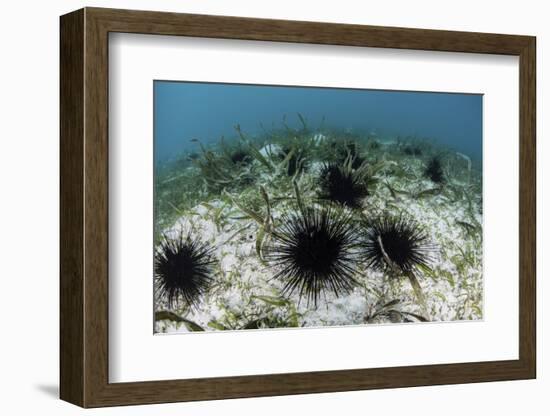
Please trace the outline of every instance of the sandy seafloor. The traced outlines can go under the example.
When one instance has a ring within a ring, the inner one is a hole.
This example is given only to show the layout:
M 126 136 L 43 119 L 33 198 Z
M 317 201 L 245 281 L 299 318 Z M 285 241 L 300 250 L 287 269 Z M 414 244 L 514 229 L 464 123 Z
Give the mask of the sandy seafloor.
M 425 315 L 416 298 L 407 278 L 397 278 L 359 265 L 355 277 L 361 284 L 350 293 L 337 297 L 329 292 L 322 294 L 316 308 L 294 294 L 285 297 L 281 295 L 282 282 L 271 279 L 277 270 L 261 261 L 256 250 L 259 225 L 249 218 L 243 218 L 242 211 L 231 202 L 233 198 L 254 193 L 262 184 L 271 198 L 286 196 L 290 199 L 271 206 L 275 222 L 285 210 L 293 209 L 291 186 L 273 186 L 286 180 L 280 172 L 264 172 L 255 160 L 252 167 L 258 179 L 246 189 L 231 190 L 219 197 L 209 194 L 207 200 L 178 212 L 169 225 L 161 231 L 170 238 L 182 231 L 209 243 L 214 246 L 217 261 L 214 286 L 202 300 L 198 308 L 190 309 L 181 305 L 170 310 L 186 320 L 182 323 L 165 319 L 155 322 L 155 333 L 180 333 L 200 329 L 207 331 L 253 328 L 277 327 L 309 327 L 375 324 L 401 322 L 420 322 L 416 317 Z M 427 301 L 429 321 L 482 320 L 483 301 L 481 169 L 465 168 L 465 157 L 448 149 L 445 165 L 447 180 L 440 193 L 421 192 L 435 187 L 423 174 L 427 156 L 407 156 L 400 153 L 395 138 L 380 142 L 376 157 L 388 161 L 388 168 L 376 173 L 376 184 L 370 189 L 361 209 L 366 216 L 384 212 L 404 212 L 423 225 L 436 249 L 430 269 L 416 271 L 417 276 Z M 307 171 L 296 177 L 306 204 L 316 204 L 317 179 L 322 163 L 313 161 Z M 391 174 L 392 166 L 405 166 L 406 179 Z M 166 301 L 159 297 L 155 305 L 156 311 L 169 310 Z M 187 166 L 188 173 L 200 175 L 195 166 Z

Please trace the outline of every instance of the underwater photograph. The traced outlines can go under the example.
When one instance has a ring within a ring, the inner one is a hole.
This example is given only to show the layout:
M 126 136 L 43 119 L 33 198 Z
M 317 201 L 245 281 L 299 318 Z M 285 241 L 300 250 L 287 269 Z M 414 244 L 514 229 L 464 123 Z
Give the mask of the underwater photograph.
M 483 320 L 483 245 L 482 148 L 483 96 L 478 94 L 170 81 L 154 81 L 154 225 L 153 270 L 155 333 L 177 333 L 236 330 L 465 321 Z

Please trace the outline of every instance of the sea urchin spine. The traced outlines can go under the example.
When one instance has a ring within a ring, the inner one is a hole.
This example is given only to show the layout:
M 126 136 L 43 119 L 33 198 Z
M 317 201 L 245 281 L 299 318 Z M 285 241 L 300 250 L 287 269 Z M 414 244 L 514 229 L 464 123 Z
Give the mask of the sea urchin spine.
M 158 289 L 163 297 L 167 300 L 170 307 L 174 306 L 181 298 L 187 306 L 196 307 L 202 297 L 210 287 L 213 281 L 213 267 L 215 260 L 212 254 L 213 249 L 208 244 L 192 239 L 190 235 L 184 235 L 180 233 L 176 238 L 170 238 L 163 236 L 157 248 L 154 261 L 154 270 Z
M 424 172 L 426 177 L 427 177 L 435 183 L 440 184 L 444 183 L 444 176 L 442 167 L 439 158 L 433 157 L 429 162 Z
M 353 276 L 354 272 L 354 264 L 356 260 L 355 252 L 357 240 L 357 230 L 351 219 L 351 215 L 341 210 L 330 209 L 306 208 L 282 217 L 282 224 L 273 237 L 272 243 L 266 249 L 265 259 L 280 270 L 274 275 L 273 279 L 284 281 L 283 293 L 292 293 L 297 290 L 300 297 L 305 296 L 309 305 L 311 300 L 317 306 L 319 294 L 329 290 L 337 296 L 343 293 L 348 293 L 357 283 Z

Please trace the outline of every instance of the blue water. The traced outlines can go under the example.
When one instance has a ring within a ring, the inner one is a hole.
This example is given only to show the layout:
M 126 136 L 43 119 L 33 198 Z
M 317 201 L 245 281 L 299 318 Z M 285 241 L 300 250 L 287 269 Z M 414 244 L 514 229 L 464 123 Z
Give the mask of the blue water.
M 155 159 L 156 163 L 171 159 L 184 151 L 191 152 L 197 150 L 197 143 L 191 139 L 197 139 L 206 144 L 218 141 L 222 135 L 228 138 L 236 136 L 234 126 L 238 123 L 246 134 L 253 135 L 262 134 L 261 123 L 268 131 L 273 127 L 281 129 L 283 116 L 287 114 L 287 124 L 292 127 L 301 127 L 296 114 L 300 113 L 307 119 L 309 127 L 313 130 L 321 124 L 321 120 L 325 117 L 325 126 L 332 129 L 350 129 L 357 132 L 375 132 L 381 138 L 413 136 L 432 139 L 468 155 L 474 160 L 482 160 L 482 95 L 472 94 L 385 91 L 375 90 L 266 86 L 253 85 L 154 81 L 154 111 Z

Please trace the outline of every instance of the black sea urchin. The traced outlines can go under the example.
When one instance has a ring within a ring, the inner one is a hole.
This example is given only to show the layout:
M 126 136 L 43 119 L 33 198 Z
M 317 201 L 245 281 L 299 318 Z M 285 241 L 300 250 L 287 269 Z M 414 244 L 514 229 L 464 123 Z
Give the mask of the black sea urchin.
M 400 272 L 407 273 L 413 270 L 416 266 L 423 265 L 427 266 L 431 260 L 431 254 L 433 247 L 429 242 L 428 236 L 422 228 L 414 220 L 403 217 L 383 216 L 370 221 L 365 226 L 365 234 L 362 243 L 362 253 L 368 267 L 373 267 L 379 270 L 393 269 L 397 268 Z
M 350 291 L 356 283 L 353 277 L 355 258 L 355 249 L 357 238 L 357 230 L 351 219 L 350 214 L 330 208 L 326 209 L 308 208 L 302 212 L 290 214 L 284 217 L 281 228 L 274 234 L 272 242 L 266 251 L 266 258 L 271 264 L 280 269 L 273 278 L 284 281 L 283 293 L 292 293 L 297 290 L 300 297 L 306 296 L 308 304 L 311 300 L 316 307 L 320 292 L 329 291 L 337 296 Z
M 365 179 L 362 174 L 352 170 L 347 166 L 342 166 L 333 163 L 325 165 L 321 170 L 319 180 L 320 186 L 320 191 L 319 195 L 320 199 L 331 201 L 352 208 L 359 208 L 363 199 L 368 195 L 368 191 Z
M 201 297 L 209 288 L 213 280 L 212 274 L 215 261 L 212 255 L 213 249 L 207 244 L 193 239 L 188 235 L 180 234 L 177 238 L 173 239 L 164 236 L 158 246 L 154 261 L 154 271 L 160 293 L 166 298 L 171 307 L 181 298 L 187 306 L 196 307 Z
M 432 180 L 435 184 L 436 183 L 440 184 L 444 182 L 444 177 L 442 167 L 439 158 L 433 157 L 429 162 L 424 172 L 425 176 Z
M 251 160 L 251 156 L 245 150 L 241 149 L 236 149 L 235 151 L 230 154 L 230 158 L 233 163 L 236 164 L 248 164 Z

